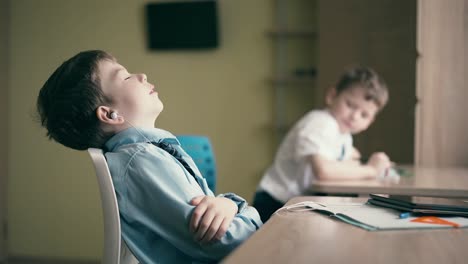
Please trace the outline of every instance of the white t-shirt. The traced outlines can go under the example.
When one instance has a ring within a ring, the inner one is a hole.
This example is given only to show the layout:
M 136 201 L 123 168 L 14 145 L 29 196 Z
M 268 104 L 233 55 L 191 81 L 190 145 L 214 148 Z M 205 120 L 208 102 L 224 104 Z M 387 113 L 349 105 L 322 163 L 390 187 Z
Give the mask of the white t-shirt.
M 304 194 L 314 180 L 316 179 L 313 173 L 309 156 L 318 154 L 325 158 L 332 160 L 343 160 L 351 158 L 353 146 L 351 134 L 342 134 L 339 130 L 338 124 L 333 116 L 326 110 L 312 110 L 302 117 L 287 134 L 280 146 L 276 154 L 273 164 L 268 168 L 261 181 L 258 188 L 267 192 L 276 199 L 283 202 L 287 202 L 292 197 Z

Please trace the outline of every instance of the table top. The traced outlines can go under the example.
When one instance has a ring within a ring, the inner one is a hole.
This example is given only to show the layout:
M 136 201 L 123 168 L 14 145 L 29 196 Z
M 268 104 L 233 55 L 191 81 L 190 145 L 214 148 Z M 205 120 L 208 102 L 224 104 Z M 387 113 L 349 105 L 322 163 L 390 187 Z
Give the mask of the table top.
M 376 193 L 406 196 L 425 196 L 440 197 L 463 198 L 468 198 L 468 168 L 434 168 L 412 167 L 405 167 L 410 171 L 409 176 L 401 176 L 399 181 L 394 181 L 390 180 L 384 181 L 373 180 L 335 181 L 318 181 L 314 182 L 310 189 L 311 192 L 321 193 L 342 194 L 365 194 Z
M 222 262 L 227 264 L 250 263 L 381 263 L 422 263 L 426 264 L 435 263 L 465 263 L 468 258 L 468 228 L 406 230 L 368 231 L 314 212 L 289 212 L 284 210 L 277 213 L 252 236 Z M 287 203 L 292 204 L 307 200 L 312 200 L 318 202 L 362 202 L 368 198 L 332 197 L 320 197 L 308 196 L 294 198 Z

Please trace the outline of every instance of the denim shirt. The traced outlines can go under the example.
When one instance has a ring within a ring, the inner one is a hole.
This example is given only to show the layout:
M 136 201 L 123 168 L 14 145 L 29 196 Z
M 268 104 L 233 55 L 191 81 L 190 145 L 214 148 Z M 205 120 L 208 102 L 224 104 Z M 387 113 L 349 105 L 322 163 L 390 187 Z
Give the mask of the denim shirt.
M 105 154 L 113 180 L 119 206 L 122 232 L 122 236 L 130 249 L 141 263 L 208 263 L 217 262 L 227 255 L 257 230 L 262 224 L 257 211 L 252 207 L 246 205 L 245 200 L 234 194 L 230 193 L 221 195 L 232 200 L 238 205 L 239 209 L 223 238 L 215 243 L 201 244 L 194 240 L 194 234 L 189 231 L 189 225 L 194 208 L 190 203 L 191 199 L 197 196 L 204 195 L 214 196 L 192 159 L 181 147 L 174 135 L 162 129 L 135 128 L 131 127 L 121 132 L 112 137 L 105 145 L 107 151 Z M 195 176 L 191 175 L 177 159 L 151 142 L 165 142 L 171 144 L 182 156 L 194 172 Z

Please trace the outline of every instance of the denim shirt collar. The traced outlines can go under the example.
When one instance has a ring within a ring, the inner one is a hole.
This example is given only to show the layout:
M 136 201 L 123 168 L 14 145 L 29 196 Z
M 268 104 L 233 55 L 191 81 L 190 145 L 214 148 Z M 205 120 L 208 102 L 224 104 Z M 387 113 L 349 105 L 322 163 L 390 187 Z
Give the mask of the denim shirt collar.
M 112 137 L 106 142 L 104 146 L 107 151 L 113 151 L 120 146 L 130 144 L 148 142 L 146 143 L 155 142 L 165 142 L 170 144 L 174 144 L 181 145 L 173 134 L 165 130 L 157 128 L 139 128 L 131 127 L 118 133 Z

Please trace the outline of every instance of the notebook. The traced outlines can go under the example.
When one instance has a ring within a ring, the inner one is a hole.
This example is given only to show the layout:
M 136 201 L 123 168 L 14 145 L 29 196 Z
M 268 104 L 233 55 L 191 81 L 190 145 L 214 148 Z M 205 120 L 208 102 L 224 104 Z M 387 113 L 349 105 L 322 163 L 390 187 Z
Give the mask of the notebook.
M 420 217 L 415 215 L 402 219 L 399 216 L 401 212 L 397 210 L 389 208 L 377 206 L 367 203 L 349 203 L 344 202 L 340 203 L 318 203 L 311 201 L 301 202 L 301 203 L 281 208 L 292 212 L 297 211 L 302 213 L 306 210 L 323 214 L 335 218 L 344 222 L 364 229 L 370 231 L 394 230 L 405 229 L 420 229 L 455 228 L 452 226 L 416 221 Z M 458 228 L 468 228 L 468 218 L 456 216 L 440 216 L 439 218 L 444 221 L 448 221 L 456 224 Z
M 370 198 L 367 202 L 373 205 L 391 208 L 407 212 L 436 215 L 452 215 L 463 216 L 468 217 L 468 202 L 463 200 L 455 199 L 442 198 L 428 197 L 412 197 L 410 202 L 402 199 L 395 198 L 384 195 L 370 194 Z

